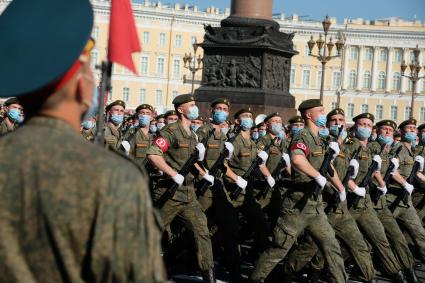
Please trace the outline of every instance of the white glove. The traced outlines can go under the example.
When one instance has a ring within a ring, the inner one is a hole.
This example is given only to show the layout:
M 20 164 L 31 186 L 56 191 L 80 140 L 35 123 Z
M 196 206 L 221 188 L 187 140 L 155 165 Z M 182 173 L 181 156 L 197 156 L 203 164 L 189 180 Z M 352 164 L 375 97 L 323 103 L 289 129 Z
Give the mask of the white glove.
M 290 166 L 291 162 L 290 164 L 290 157 L 287 153 L 283 153 L 282 156 L 282 157 L 284 160 L 286 164 L 286 166 Z
M 184 180 L 184 176 L 181 176 L 183 175 L 177 173 L 176 175 L 172 177 L 173 181 L 180 186 L 183 184 Z
M 265 151 L 261 151 L 256 155 L 262 159 L 262 164 L 260 165 L 265 165 L 267 161 L 268 157 L 268 155 Z
M 266 178 L 268 185 L 272 188 L 274 187 L 276 182 L 274 178 L 270 175 L 271 176 L 267 176 Z
M 129 142 L 124 140 L 124 141 L 121 142 L 121 146 L 124 148 L 126 155 L 129 155 L 130 151 L 130 144 Z
M 215 178 L 211 175 L 208 173 L 208 170 L 204 176 L 202 176 L 202 179 L 204 179 L 210 183 L 212 187 L 213 184 L 214 186 L 214 180 Z
M 321 185 L 319 186 L 323 189 L 326 184 L 327 181 L 325 177 L 320 174 L 318 176 L 314 177 L 315 180 L 318 185 Z
M 353 174 L 352 174 L 351 178 L 354 179 L 357 177 L 359 169 L 359 164 L 357 160 L 355 159 L 351 159 L 349 163 L 349 166 L 353 166 L 354 170 Z
M 364 198 L 366 194 L 366 189 L 364 187 L 360 187 L 356 186 L 357 187 L 353 190 L 353 194 L 354 193 L 359 196 Z
M 389 161 L 394 165 L 394 169 L 391 171 L 391 175 L 395 174 L 397 170 L 399 167 L 399 160 L 397 158 L 393 158 Z
M 378 155 L 374 155 L 373 157 L 373 161 L 377 162 L 378 163 L 378 167 L 377 171 L 380 171 L 381 170 L 382 160 L 380 156 Z
M 423 157 L 418 155 L 419 156 L 415 156 L 415 160 L 417 163 L 418 161 L 420 165 L 419 172 L 422 172 L 424 169 L 424 159 Z
M 406 181 L 403 185 L 404 189 L 406 189 L 409 193 L 411 195 L 414 189 L 413 185 L 412 185 L 407 182 Z
M 236 181 L 237 186 L 240 187 L 245 193 L 245 190 L 247 186 L 248 182 L 244 179 L 241 177 L 239 175 Z
M 336 142 L 330 142 L 329 144 L 329 148 L 330 148 L 335 152 L 332 158 L 333 160 L 340 152 L 340 148 L 338 143 Z
M 232 156 L 234 149 L 234 148 L 233 144 L 229 142 L 225 142 L 225 144 L 224 144 L 226 149 L 227 149 L 229 153 L 226 159 L 230 160 Z
M 382 187 L 377 186 L 377 189 L 383 193 L 383 195 L 386 195 L 388 190 L 387 189 L 386 185 L 385 185 Z
M 202 143 L 198 143 L 196 146 L 196 148 L 198 152 L 198 161 L 203 161 L 205 156 L 205 151 L 206 151 L 205 147 Z
M 343 191 L 338 192 L 340 200 L 340 202 L 344 202 L 346 199 L 346 192 L 345 190 Z

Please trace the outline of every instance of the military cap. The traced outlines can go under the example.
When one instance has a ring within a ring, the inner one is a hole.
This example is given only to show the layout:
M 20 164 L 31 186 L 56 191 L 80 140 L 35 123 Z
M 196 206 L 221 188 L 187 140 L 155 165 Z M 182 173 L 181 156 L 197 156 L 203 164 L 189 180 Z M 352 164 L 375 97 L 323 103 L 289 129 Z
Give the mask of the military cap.
M 365 118 L 370 119 L 373 123 L 374 121 L 374 115 L 373 115 L 370 113 L 363 113 L 361 114 L 360 114 L 354 117 L 352 120 L 355 122 L 360 119 Z
M 253 114 L 251 108 L 243 108 L 239 110 L 234 114 L 234 119 L 237 119 L 239 116 L 240 115 L 244 113 L 249 113 Z
M 407 125 L 411 124 L 416 125 L 417 123 L 416 119 L 412 118 L 411 118 L 407 120 L 406 120 L 401 123 L 400 124 L 398 128 L 401 129 L 402 129 Z
M 288 120 L 288 123 L 305 123 L 303 118 L 300 116 L 297 115 L 292 117 Z
M 89 41 L 93 24 L 93 10 L 89 0 L 70 1 L 66 0 L 40 0 L 36 1 L 14 0 L 7 7 L 0 16 L 0 37 L 2 41 L 0 45 L 0 97 L 20 96 L 41 91 L 49 93 L 56 91 L 78 71 L 81 65 L 79 58 Z
M 279 112 L 276 112 L 272 113 L 268 115 L 265 117 L 263 122 L 265 123 L 266 122 L 270 119 L 274 117 L 281 117 L 281 114 Z
M 158 115 L 154 118 L 157 120 L 162 119 L 160 118 L 165 118 L 165 115 L 163 114 L 159 114 L 161 115 Z
M 3 105 L 6 106 L 8 106 L 12 104 L 20 104 L 17 98 L 13 97 L 14 98 L 10 98 L 5 101 Z
M 168 111 L 164 114 L 164 118 L 168 118 L 166 117 L 173 115 L 177 115 L 177 112 L 174 110 L 170 110 Z
M 185 94 L 177 96 L 173 99 L 172 104 L 174 104 L 174 106 L 177 106 L 188 102 L 195 101 L 195 99 L 193 95 L 191 94 Z
M 299 105 L 298 110 L 301 111 L 302 111 L 313 108 L 323 106 L 320 100 L 321 99 L 309 99 L 304 101 Z
M 395 131 L 397 129 L 397 125 L 394 121 L 390 120 L 383 120 L 381 121 L 380 121 L 376 123 L 376 127 L 378 128 L 382 126 L 388 126 L 392 127 Z
M 211 107 L 213 107 L 218 104 L 225 104 L 230 107 L 230 103 L 229 99 L 225 98 L 218 98 L 214 100 L 211 103 Z
M 335 115 L 339 115 L 337 114 L 345 116 L 345 113 L 343 109 L 340 108 L 336 108 L 334 109 L 327 114 L 327 119 L 331 119 L 329 118 Z
M 422 124 L 417 127 L 417 130 L 419 131 L 425 128 L 425 123 Z
M 135 109 L 136 113 L 140 111 L 139 110 L 147 109 L 153 112 L 154 112 L 154 108 L 151 105 L 147 104 L 142 104 L 140 105 Z
M 117 101 L 114 101 L 106 106 L 106 111 L 109 111 L 112 107 L 117 105 L 122 106 L 125 110 L 126 106 L 126 105 L 124 101 L 120 100 L 115 100 Z

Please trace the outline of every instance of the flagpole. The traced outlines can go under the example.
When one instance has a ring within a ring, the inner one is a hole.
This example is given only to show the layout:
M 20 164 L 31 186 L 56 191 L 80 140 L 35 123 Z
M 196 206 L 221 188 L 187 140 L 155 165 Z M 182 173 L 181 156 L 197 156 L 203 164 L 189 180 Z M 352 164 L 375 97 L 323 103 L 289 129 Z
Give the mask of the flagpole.
M 112 62 L 108 61 L 102 61 L 100 68 L 101 72 L 100 91 L 98 99 L 99 99 L 98 105 L 99 105 L 96 127 L 97 126 L 95 138 L 95 143 L 100 146 L 104 147 L 104 135 L 105 113 L 105 99 L 106 95 L 110 92 L 111 88 L 111 80 L 112 66 Z

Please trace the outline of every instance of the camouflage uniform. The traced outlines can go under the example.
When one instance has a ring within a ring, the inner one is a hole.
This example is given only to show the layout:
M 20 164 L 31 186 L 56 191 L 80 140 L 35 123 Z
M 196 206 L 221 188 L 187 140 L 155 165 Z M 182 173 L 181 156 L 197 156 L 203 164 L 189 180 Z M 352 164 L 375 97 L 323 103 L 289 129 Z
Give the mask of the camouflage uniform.
M 111 149 L 116 150 L 120 149 L 121 145 L 121 143 L 123 140 L 122 134 L 119 128 L 115 128 L 110 121 L 105 125 L 104 132 L 105 147 Z
M 82 137 L 89 141 L 92 142 L 94 141 L 96 132 L 96 127 L 92 127 L 91 129 L 84 129 L 84 127 L 81 131 L 81 135 L 84 136 Z
M 142 165 L 145 160 L 147 156 L 147 151 L 151 144 L 153 139 L 152 135 L 148 132 L 147 135 L 145 134 L 141 128 L 139 128 L 134 134 L 129 141 L 130 145 L 130 156 L 134 157 L 135 161 L 140 165 Z
M 40 117 L 34 117 L 27 122 L 25 126 L 0 140 L 0 152 L 3 157 L 0 162 L 0 239 L 0 273 L 2 282 L 41 282 L 45 283 L 74 282 L 166 282 L 165 273 L 160 251 L 160 231 L 154 215 L 146 180 L 142 176 L 137 166 L 119 156 L 94 145 L 84 142 L 71 126 L 59 119 Z
M 6 122 L 6 119 L 5 119 L 1 122 L 0 127 L 0 137 L 4 135 L 17 129 L 19 124 L 15 123 L 12 128 L 9 128 Z
M 309 195 L 315 185 L 315 181 L 306 175 L 296 170 L 292 170 L 294 184 L 288 190 L 287 195 L 282 204 L 281 213 L 273 233 L 273 244 L 260 257 L 251 278 L 257 281 L 264 280 L 277 264 L 284 258 L 291 248 L 300 234 L 305 230 L 316 240 L 322 252 L 329 267 L 330 275 L 329 282 L 346 282 L 346 275 L 340 249 L 333 230 L 329 224 L 323 209 L 320 195 L 317 201 Z M 290 149 L 291 155 L 298 154 L 305 155 L 307 159 L 314 168 L 318 169 L 322 163 L 324 155 L 324 148 L 321 140 L 316 136 L 306 127 L 297 135 L 294 138 Z
M 425 214 L 425 182 L 418 180 L 417 184 L 415 185 L 415 189 L 412 194 L 412 203 L 416 209 L 418 215 L 424 226 Z M 423 149 L 425 145 L 423 145 L 415 148 L 416 155 L 420 155 L 425 158 L 425 150 L 423 150 Z

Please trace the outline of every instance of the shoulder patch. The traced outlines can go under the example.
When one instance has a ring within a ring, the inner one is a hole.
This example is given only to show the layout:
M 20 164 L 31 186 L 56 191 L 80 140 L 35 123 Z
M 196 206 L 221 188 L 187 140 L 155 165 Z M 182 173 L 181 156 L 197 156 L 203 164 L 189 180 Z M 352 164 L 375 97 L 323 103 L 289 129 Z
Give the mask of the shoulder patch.
M 159 136 L 153 140 L 153 145 L 157 146 L 164 154 L 168 149 L 170 145 L 170 143 L 164 138 L 160 136 Z

